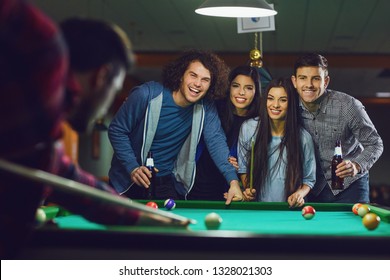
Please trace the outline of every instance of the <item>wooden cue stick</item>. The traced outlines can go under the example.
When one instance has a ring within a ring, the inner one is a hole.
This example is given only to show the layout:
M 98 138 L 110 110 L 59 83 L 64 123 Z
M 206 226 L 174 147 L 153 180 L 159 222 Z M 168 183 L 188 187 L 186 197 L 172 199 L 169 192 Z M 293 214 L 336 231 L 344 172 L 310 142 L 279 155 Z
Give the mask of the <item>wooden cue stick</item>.
M 251 139 L 251 155 L 250 172 L 250 190 L 252 190 L 253 186 L 253 169 L 254 153 L 254 141 L 255 140 Z
M 30 180 L 43 183 L 50 185 L 54 189 L 63 192 L 90 197 L 91 198 L 103 201 L 113 205 L 121 206 L 128 209 L 137 210 L 142 213 L 147 213 L 153 219 L 160 222 L 162 218 L 168 219 L 168 221 L 176 225 L 185 226 L 192 223 L 196 223 L 196 221 L 175 214 L 152 208 L 127 198 L 120 197 L 98 189 L 95 189 L 90 186 L 37 169 L 23 166 L 1 159 L 0 160 L 0 169 L 18 175 L 22 176 Z

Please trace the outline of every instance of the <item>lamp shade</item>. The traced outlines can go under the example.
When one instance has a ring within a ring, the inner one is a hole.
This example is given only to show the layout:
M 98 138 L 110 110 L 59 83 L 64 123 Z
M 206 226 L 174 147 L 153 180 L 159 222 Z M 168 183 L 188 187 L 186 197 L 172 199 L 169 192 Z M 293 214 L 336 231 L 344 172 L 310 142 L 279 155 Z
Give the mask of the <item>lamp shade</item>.
M 222 17 L 250 18 L 255 17 L 264 17 L 276 15 L 278 13 L 264 0 L 206 0 L 195 12 L 202 15 Z

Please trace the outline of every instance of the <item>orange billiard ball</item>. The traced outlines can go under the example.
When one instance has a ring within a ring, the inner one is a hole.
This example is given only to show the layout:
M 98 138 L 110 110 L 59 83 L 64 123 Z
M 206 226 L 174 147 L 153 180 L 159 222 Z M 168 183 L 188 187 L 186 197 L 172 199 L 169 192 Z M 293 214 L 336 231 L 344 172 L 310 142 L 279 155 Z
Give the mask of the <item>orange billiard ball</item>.
M 367 205 L 364 204 L 362 205 L 358 208 L 358 214 L 360 217 L 364 217 L 366 214 L 370 212 L 370 207 Z
M 158 206 L 156 202 L 151 201 L 147 203 L 146 202 L 146 206 L 152 207 L 153 208 L 158 209 Z
M 368 213 L 363 217 L 362 221 L 363 225 L 369 230 L 373 230 L 377 228 L 380 222 L 380 217 L 378 216 L 374 213 Z
M 359 203 L 355 203 L 357 204 L 354 204 L 352 208 L 352 212 L 356 215 L 358 215 L 358 208 L 363 204 Z
M 312 206 L 305 206 L 304 208 L 303 206 L 302 212 L 302 216 L 307 220 L 308 220 L 312 219 L 315 215 L 316 211 L 315 210 Z

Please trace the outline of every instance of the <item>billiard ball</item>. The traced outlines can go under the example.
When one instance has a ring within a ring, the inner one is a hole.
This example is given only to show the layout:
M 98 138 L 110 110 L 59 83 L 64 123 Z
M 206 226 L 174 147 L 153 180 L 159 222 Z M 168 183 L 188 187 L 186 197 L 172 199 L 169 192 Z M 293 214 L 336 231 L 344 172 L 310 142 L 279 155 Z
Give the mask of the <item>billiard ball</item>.
M 172 199 L 167 199 L 166 201 L 165 199 L 164 206 L 167 210 L 173 210 L 176 206 L 176 204 L 174 200 Z
M 305 206 L 304 208 L 303 206 L 302 212 L 302 216 L 307 220 L 308 220 L 312 219 L 315 215 L 316 211 L 315 210 L 312 206 Z
M 151 208 L 156 208 L 157 210 L 158 206 L 157 203 L 152 201 L 150 201 L 146 203 L 146 206 L 153 207 Z
M 378 216 L 374 213 L 368 213 L 363 217 L 362 221 L 363 225 L 369 230 L 373 230 L 378 227 L 378 226 L 380 222 L 380 217 Z
M 352 212 L 356 215 L 358 215 L 358 208 L 363 204 L 359 203 L 355 203 L 357 204 L 354 204 L 352 208 Z
M 37 227 L 38 225 L 38 227 L 43 225 L 46 221 L 46 214 L 44 210 L 40 208 L 39 207 L 36 211 L 35 216 L 35 223 Z
M 366 214 L 370 212 L 370 210 L 369 206 L 368 206 L 364 204 L 362 205 L 358 208 L 358 214 L 360 217 L 364 217 Z
M 219 229 L 220 226 L 222 222 L 222 218 L 216 213 L 214 212 L 210 212 L 212 213 L 207 214 L 205 218 L 205 224 L 207 229 L 211 230 L 215 230 Z

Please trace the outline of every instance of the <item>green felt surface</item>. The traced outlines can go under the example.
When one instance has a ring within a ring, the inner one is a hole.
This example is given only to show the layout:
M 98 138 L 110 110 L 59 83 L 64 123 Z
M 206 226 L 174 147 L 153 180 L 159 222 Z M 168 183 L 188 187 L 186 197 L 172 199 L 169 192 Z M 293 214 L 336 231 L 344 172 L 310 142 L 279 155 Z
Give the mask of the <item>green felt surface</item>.
M 189 226 L 188 231 L 207 231 L 204 221 L 207 214 L 211 212 L 215 212 L 219 214 L 223 220 L 221 225 L 219 231 L 241 231 L 256 234 L 291 235 L 326 236 L 390 236 L 390 224 L 388 221 L 390 215 L 390 211 L 376 206 L 371 207 L 372 211 L 380 215 L 382 220 L 377 229 L 371 231 L 366 229 L 362 223 L 361 217 L 353 214 L 351 210 L 352 205 L 346 204 L 312 204 L 316 210 L 316 214 L 314 218 L 310 220 L 306 220 L 302 217 L 300 209 L 289 209 L 285 203 L 244 203 L 232 205 L 227 207 L 222 202 L 193 202 L 177 201 L 177 206 L 172 212 L 176 214 L 196 220 L 197 223 Z M 107 230 L 114 229 L 134 231 L 139 230 L 145 230 L 145 228 L 129 227 L 110 227 L 90 222 L 79 216 L 75 215 L 54 218 L 60 228 L 88 230 Z M 172 229 L 157 228 L 152 228 L 153 231 L 172 231 Z M 163 209 L 163 201 L 158 201 L 160 208 Z

